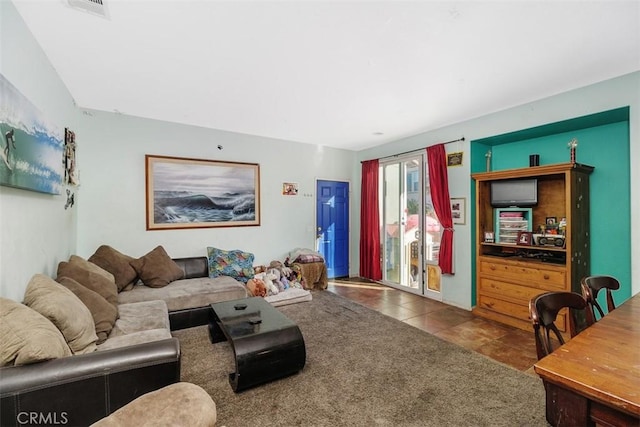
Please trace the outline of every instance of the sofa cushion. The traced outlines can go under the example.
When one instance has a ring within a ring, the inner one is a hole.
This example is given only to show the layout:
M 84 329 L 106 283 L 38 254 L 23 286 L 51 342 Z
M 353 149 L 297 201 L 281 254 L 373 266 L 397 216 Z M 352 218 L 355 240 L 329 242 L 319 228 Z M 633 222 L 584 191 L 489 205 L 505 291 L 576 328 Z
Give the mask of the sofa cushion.
M 0 366 L 13 364 L 20 365 L 38 362 L 72 355 L 70 349 L 60 331 L 46 318 L 36 311 L 27 306 L 11 300 L 0 297 L 0 348 Z
M 89 310 L 93 318 L 96 333 L 98 337 L 97 344 L 100 344 L 106 340 L 114 325 L 118 316 L 118 309 L 113 305 L 106 301 L 102 296 L 72 279 L 64 276 L 55 279 L 62 285 L 74 293 L 84 304 Z
M 150 300 L 141 302 L 121 304 L 118 306 L 119 318 L 115 323 L 114 327 L 109 335 L 109 339 L 115 336 L 124 335 L 146 330 L 157 329 L 170 329 L 167 305 L 163 300 Z
M 166 329 L 154 329 L 150 330 L 135 332 L 130 334 L 111 337 L 106 341 L 100 345 L 96 346 L 98 351 L 108 350 L 116 348 L 121 348 L 144 343 L 163 340 L 172 338 L 170 331 Z
M 88 261 L 81 257 L 76 255 L 71 255 L 68 261 L 72 264 L 78 265 L 104 277 L 106 279 L 110 281 L 115 283 L 115 278 L 112 273 L 105 270 L 99 266 L 93 263 Z
M 46 275 L 36 274 L 31 279 L 26 289 L 24 297 L 24 304 L 35 310 L 47 318 L 60 330 L 71 350 L 75 354 L 83 354 L 95 351 L 98 338 L 95 331 L 95 327 L 92 316 L 89 310 L 75 294 Z
M 131 261 L 131 265 L 136 271 L 143 283 L 147 286 L 154 288 L 164 287 L 173 281 L 184 277 L 184 271 L 171 259 L 162 246 L 158 246 L 142 257 L 135 260 Z
M 68 277 L 99 294 L 109 302 L 115 306 L 117 305 L 117 288 L 115 283 L 107 279 L 102 275 L 92 271 L 76 263 L 74 264 L 65 261 L 58 263 L 57 277 Z
M 207 306 L 212 303 L 247 297 L 246 289 L 243 284 L 228 276 L 222 276 L 215 278 L 207 277 L 177 280 L 163 288 L 149 288 L 138 284 L 131 291 L 118 294 L 120 304 L 158 299 L 165 300 L 169 311 L 174 311 Z
M 209 276 L 213 278 L 220 276 L 228 276 L 245 283 L 254 276 L 254 271 L 253 267 L 254 255 L 251 253 L 238 250 L 224 250 L 213 247 L 207 247 L 209 270 Z
M 110 273 L 114 276 L 118 291 L 122 291 L 133 286 L 137 278 L 137 274 L 135 270 L 129 263 L 135 259 L 133 257 L 126 255 L 107 245 L 101 245 L 96 251 L 88 260 L 88 261 L 97 265 Z

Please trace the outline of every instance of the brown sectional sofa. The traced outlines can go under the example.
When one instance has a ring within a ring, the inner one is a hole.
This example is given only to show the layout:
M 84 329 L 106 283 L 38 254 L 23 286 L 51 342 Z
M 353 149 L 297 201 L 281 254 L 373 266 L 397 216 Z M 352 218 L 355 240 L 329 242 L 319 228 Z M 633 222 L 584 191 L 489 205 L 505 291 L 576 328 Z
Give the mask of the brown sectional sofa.
M 246 286 L 230 277 L 209 278 L 207 257 L 173 259 L 183 272 L 183 278 L 159 288 L 152 288 L 139 284 L 128 290 L 117 294 L 120 316 L 107 338 L 95 351 L 18 366 L 7 366 L 0 368 L 0 426 L 20 425 L 19 415 L 26 413 L 53 414 L 60 420 L 62 416 L 68 425 L 88 425 L 110 414 L 143 394 L 180 381 L 180 346 L 178 340 L 172 337 L 170 331 L 206 324 L 209 318 L 209 303 L 247 297 Z

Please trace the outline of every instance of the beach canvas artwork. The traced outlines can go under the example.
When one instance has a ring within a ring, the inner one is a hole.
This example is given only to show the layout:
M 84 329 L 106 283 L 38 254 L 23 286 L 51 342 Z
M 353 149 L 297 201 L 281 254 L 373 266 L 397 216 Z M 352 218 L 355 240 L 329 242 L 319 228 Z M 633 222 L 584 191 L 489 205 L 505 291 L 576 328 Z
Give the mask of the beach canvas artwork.
M 0 155 L 2 159 L 0 163 L 0 185 L 52 194 L 61 194 L 63 189 L 63 179 L 64 171 L 63 167 L 64 133 L 63 129 L 50 122 L 16 87 L 6 79 L 4 75 L 0 74 Z
M 146 155 L 147 226 L 148 230 L 187 228 L 245 226 L 260 225 L 260 209 L 259 164 L 181 158 L 164 156 Z

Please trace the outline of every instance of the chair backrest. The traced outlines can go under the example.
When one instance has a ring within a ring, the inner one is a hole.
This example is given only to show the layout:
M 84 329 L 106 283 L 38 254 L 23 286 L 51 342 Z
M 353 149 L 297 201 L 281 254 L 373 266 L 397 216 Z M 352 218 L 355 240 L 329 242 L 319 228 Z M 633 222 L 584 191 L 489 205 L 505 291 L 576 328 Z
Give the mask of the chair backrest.
M 608 313 L 616 308 L 613 300 L 612 291 L 619 289 L 620 285 L 619 281 L 615 278 L 611 276 L 601 275 L 584 277 L 581 281 L 582 294 L 588 304 L 586 313 L 591 323 L 596 322 L 596 310 L 598 313 L 600 318 L 604 317 L 605 313 L 597 300 L 598 294 L 601 289 L 605 289 Z
M 552 331 L 560 346 L 564 344 L 565 340 L 557 327 L 555 323 L 558 314 L 561 309 L 565 308 L 569 308 L 569 333 L 572 338 L 578 333 L 576 318 L 577 311 L 586 309 L 586 301 L 580 294 L 572 292 L 549 292 L 537 296 L 531 299 L 529 303 L 529 311 L 533 326 L 538 360 L 541 359 L 554 351 L 553 339 L 551 335 Z

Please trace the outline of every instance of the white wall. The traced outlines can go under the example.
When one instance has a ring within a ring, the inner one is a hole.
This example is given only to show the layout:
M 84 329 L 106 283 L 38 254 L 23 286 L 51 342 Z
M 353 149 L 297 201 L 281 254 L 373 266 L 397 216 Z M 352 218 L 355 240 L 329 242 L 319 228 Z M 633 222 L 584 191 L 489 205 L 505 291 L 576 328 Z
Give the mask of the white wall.
M 451 197 L 464 197 L 470 202 L 470 176 L 469 153 L 470 141 L 600 112 L 630 105 L 630 112 L 631 210 L 631 260 L 640 258 L 640 170 L 634 166 L 640 159 L 640 71 L 627 75 L 516 107 L 445 127 L 357 153 L 357 161 L 386 157 L 398 153 L 413 150 L 464 137 L 467 141 L 446 145 L 447 152 L 464 151 L 463 166 L 449 168 L 449 184 Z M 467 206 L 467 225 L 456 225 L 454 253 L 456 270 L 455 276 L 443 276 L 442 301 L 465 308 L 471 308 L 475 303 L 471 298 L 471 229 L 469 221 L 469 206 Z M 359 263 L 359 228 L 357 233 L 352 233 L 352 271 L 357 271 Z M 640 293 L 640 266 L 636 263 L 631 265 L 632 294 Z M 354 193 L 360 194 L 360 177 L 355 178 Z M 357 218 L 359 214 L 359 205 L 354 207 L 353 216 Z
M 135 257 L 141 256 L 158 245 L 163 245 L 172 257 L 205 256 L 207 245 L 225 249 L 242 249 L 256 254 L 256 264 L 266 264 L 275 259 L 283 261 L 286 253 L 297 247 L 315 248 L 315 179 L 350 180 L 355 156 L 353 152 L 214 130 L 102 112 L 85 111 L 77 143 L 83 148 L 78 156 L 81 185 L 78 200 L 78 254 L 88 258 L 100 244 L 108 244 L 120 251 Z M 261 207 L 261 226 L 244 227 L 146 231 L 145 216 L 145 154 L 254 163 L 260 163 Z M 299 184 L 299 196 L 285 196 L 281 195 L 283 182 L 295 182 Z M 224 150 L 218 150 L 216 145 L 222 145 Z
M 75 250 L 76 236 L 75 209 L 65 210 L 66 195 L 56 196 L 0 186 L 0 295 L 16 300 L 21 302 L 28 280 L 36 273 L 55 275 L 58 262 L 69 257 Z M 0 1 L 0 72 L 28 99 L 45 115 L 63 129 L 68 127 L 74 130 L 80 118 L 70 95 L 10 1 Z

